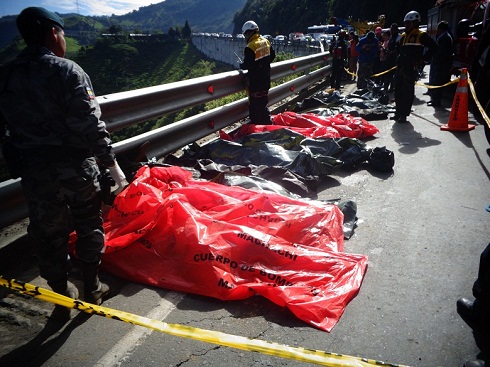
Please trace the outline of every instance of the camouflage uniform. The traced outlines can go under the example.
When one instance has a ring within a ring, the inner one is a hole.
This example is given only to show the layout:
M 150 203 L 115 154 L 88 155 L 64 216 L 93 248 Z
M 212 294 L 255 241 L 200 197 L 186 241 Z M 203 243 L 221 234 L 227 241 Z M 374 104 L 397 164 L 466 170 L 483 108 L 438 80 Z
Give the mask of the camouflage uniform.
M 104 245 L 104 238 L 99 179 L 100 174 L 96 158 L 103 164 L 109 166 L 114 164 L 115 160 L 105 123 L 100 120 L 100 108 L 93 94 L 91 82 L 87 74 L 73 61 L 55 56 L 52 52 L 42 46 L 29 46 L 14 61 L 0 68 L 0 122 L 6 125 L 6 139 L 15 149 L 16 162 L 12 164 L 17 169 L 28 204 L 30 220 L 28 232 L 39 244 L 39 262 L 41 274 L 49 283 L 66 279 L 67 267 L 68 237 L 71 231 L 75 230 L 77 235 L 76 254 L 85 263 L 98 265 Z

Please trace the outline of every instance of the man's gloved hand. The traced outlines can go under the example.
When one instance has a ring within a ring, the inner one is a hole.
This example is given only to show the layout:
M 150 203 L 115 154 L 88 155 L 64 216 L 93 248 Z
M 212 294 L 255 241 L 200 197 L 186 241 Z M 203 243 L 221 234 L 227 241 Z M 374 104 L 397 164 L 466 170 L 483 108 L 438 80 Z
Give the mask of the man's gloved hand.
M 110 175 L 118 186 L 118 187 L 115 191 L 116 195 L 117 194 L 122 191 L 125 187 L 129 185 L 129 184 L 123 172 L 117 162 L 116 161 L 114 166 L 108 167 Z

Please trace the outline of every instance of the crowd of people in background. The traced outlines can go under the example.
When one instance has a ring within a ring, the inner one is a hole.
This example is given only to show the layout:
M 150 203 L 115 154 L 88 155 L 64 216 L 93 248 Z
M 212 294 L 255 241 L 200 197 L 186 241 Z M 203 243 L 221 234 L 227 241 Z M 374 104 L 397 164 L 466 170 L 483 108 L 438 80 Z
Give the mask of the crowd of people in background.
M 452 60 L 453 36 L 447 22 L 443 21 L 439 22 L 435 39 L 430 37 L 428 33 L 419 28 L 421 18 L 419 13 L 415 11 L 408 12 L 403 21 L 404 28 L 402 33 L 397 23 L 392 23 L 389 29 L 384 29 L 378 26 L 374 31 L 369 31 L 361 36 L 352 30 L 348 35 L 345 30 L 339 31 L 331 43 L 329 49 L 332 56 L 331 88 L 339 90 L 341 86 L 341 80 L 345 81 L 356 82 L 357 89 L 366 89 L 370 80 L 381 86 L 386 93 L 393 93 L 397 109 L 392 119 L 402 123 L 406 121 L 412 107 L 415 82 L 421 77 L 425 65 L 430 64 L 429 86 L 441 86 L 450 81 Z M 444 89 L 440 88 L 429 89 L 427 93 L 432 99 L 428 102 L 428 106 L 439 107 Z
M 399 53 L 398 42 L 402 36 L 397 23 L 393 23 L 388 30 L 377 27 L 374 31 L 370 31 L 365 34 L 361 35 L 352 30 L 348 33 L 344 30 L 339 31 L 330 44 L 328 49 L 334 55 L 333 59 L 337 64 L 340 57 L 344 63 L 344 69 L 333 68 L 332 73 L 332 88 L 339 89 L 339 83 L 333 81 L 339 79 L 338 72 L 341 80 L 356 81 L 358 89 L 366 88 L 366 79 L 373 79 L 377 84 L 381 84 L 386 92 L 394 92 L 394 79 L 396 60 Z M 449 39 L 445 36 L 442 40 L 445 44 L 445 49 L 452 48 L 452 33 L 448 30 L 450 37 L 451 46 L 447 45 Z M 451 55 L 446 52 L 444 54 L 446 62 L 451 62 Z M 346 46 L 346 52 L 342 52 L 342 57 L 339 56 L 339 50 L 343 48 L 344 42 Z M 420 64 L 420 69 L 423 69 L 424 64 Z M 446 25 L 447 27 L 447 22 L 440 22 Z M 440 37 L 441 32 L 435 37 Z M 375 76 L 378 74 L 383 74 L 378 77 Z

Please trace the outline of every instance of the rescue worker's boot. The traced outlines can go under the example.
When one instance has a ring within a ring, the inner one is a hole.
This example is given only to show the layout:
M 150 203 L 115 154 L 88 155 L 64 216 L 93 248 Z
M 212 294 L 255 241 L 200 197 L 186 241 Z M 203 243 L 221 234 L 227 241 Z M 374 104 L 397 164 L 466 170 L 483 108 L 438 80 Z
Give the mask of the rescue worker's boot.
M 79 295 L 79 291 L 78 290 L 73 283 L 69 282 L 65 279 L 61 279 L 63 280 L 49 281 L 48 280 L 48 284 L 54 292 L 61 294 L 74 299 L 78 299 Z M 62 323 L 66 323 L 71 319 L 72 313 L 72 309 L 59 305 L 55 305 L 53 312 L 47 317 L 52 321 Z
M 84 289 L 84 300 L 89 303 L 99 305 L 102 303 L 103 299 L 109 292 L 109 287 L 107 284 L 100 282 L 98 275 L 99 262 L 95 263 L 83 263 Z

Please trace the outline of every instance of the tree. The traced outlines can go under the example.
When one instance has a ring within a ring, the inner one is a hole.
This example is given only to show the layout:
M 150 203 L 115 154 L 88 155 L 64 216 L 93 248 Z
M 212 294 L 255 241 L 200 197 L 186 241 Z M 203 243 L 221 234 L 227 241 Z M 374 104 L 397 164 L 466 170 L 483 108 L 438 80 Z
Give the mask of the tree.
M 168 31 L 169 40 L 170 39 L 174 39 L 176 36 L 176 32 L 174 28 L 172 27 L 170 27 Z
M 118 34 L 122 32 L 122 27 L 118 24 L 114 24 L 109 27 L 108 32 L 110 34 Z
M 182 30 L 182 37 L 185 39 L 190 39 L 191 35 L 191 29 L 189 25 L 188 20 L 186 20 L 185 24 Z

